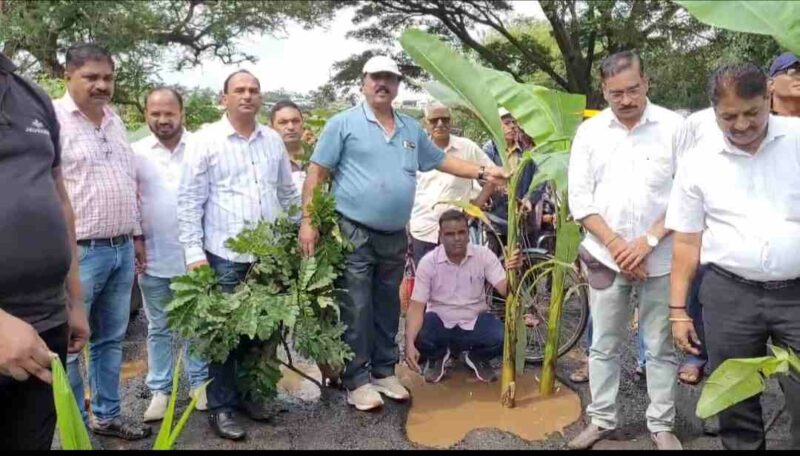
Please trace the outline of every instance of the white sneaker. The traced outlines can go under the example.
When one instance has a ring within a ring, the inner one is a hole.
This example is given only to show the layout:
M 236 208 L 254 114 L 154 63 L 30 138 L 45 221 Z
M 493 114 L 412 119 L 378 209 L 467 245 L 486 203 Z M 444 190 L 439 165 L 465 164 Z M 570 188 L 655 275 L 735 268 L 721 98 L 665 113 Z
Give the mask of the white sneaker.
M 365 384 L 352 391 L 348 390 L 347 393 L 347 403 L 354 406 L 357 410 L 364 411 L 373 409 L 383 405 L 383 401 L 381 398 L 379 393 L 375 390 L 371 384 Z
M 143 420 L 149 422 L 161 420 L 164 418 L 169 401 L 170 396 L 161 392 L 154 392 L 149 406 L 145 412 Z
M 401 401 L 408 400 L 410 396 L 409 392 L 400 382 L 396 375 L 379 379 L 372 379 L 371 383 L 374 389 L 380 393 L 392 399 Z
M 192 389 L 189 394 L 191 399 L 197 396 L 197 400 L 195 404 L 195 409 L 200 411 L 204 411 L 208 410 L 207 401 L 206 389 L 198 387 L 199 388 Z

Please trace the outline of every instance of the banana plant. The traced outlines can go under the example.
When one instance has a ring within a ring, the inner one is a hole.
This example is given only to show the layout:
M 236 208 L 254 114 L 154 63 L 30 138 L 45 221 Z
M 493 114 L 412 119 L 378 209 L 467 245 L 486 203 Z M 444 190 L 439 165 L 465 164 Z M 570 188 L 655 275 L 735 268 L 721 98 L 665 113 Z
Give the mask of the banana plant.
M 167 409 L 160 428 L 154 443 L 153 450 L 171 450 L 184 428 L 193 411 L 196 409 L 197 395 L 192 397 L 189 405 L 184 411 L 177 424 L 173 426 L 176 402 L 179 386 L 179 378 L 181 370 L 182 353 L 179 353 L 173 370 L 172 389 Z M 212 380 L 208 380 L 198 389 L 204 393 L 207 386 Z
M 575 262 L 580 235 L 578 228 L 570 219 L 566 201 L 566 181 L 568 157 L 571 141 L 585 110 L 585 96 L 558 92 L 534 85 L 518 83 L 508 74 L 474 64 L 434 36 L 416 29 L 408 29 L 403 34 L 400 43 L 409 56 L 436 80 L 423 86 L 436 98 L 452 107 L 465 107 L 473 113 L 490 133 L 500 152 L 503 166 L 511 175 L 508 191 L 510 195 L 516 195 L 522 168 L 532 161 L 540 165 L 540 169 L 532 187 L 546 181 L 556 188 L 558 208 L 556 257 L 547 267 L 552 268 L 552 287 L 548 336 L 544 369 L 540 389 L 545 395 L 552 392 L 555 378 L 553 374 L 557 344 L 565 271 Z M 508 407 L 514 407 L 516 376 L 524 369 L 525 327 L 518 299 L 520 282 L 517 271 L 508 271 L 507 278 L 510 291 L 506 297 L 504 346 L 501 380 L 501 402 Z M 503 106 L 515 117 L 523 130 L 535 140 L 536 147 L 526 152 L 512 170 L 504 146 L 505 142 L 497 106 Z M 510 247 L 517 245 L 519 208 L 515 197 L 508 198 L 508 231 L 504 254 L 508 256 Z
M 790 368 L 800 375 L 800 359 L 791 349 L 787 350 L 776 346 L 769 346 L 774 356 L 726 360 L 710 375 L 704 386 L 696 408 L 696 415 L 702 419 L 706 419 L 740 402 L 763 392 L 766 388 L 765 379 L 776 374 L 788 375 Z

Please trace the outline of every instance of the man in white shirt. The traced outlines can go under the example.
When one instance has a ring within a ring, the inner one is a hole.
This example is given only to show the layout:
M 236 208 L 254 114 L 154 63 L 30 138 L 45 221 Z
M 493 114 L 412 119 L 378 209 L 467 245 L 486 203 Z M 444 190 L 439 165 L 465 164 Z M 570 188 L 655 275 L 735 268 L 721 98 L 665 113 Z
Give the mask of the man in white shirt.
M 675 233 L 670 304 L 670 318 L 676 346 L 688 353 L 699 353 L 698 340 L 692 320 L 684 307 L 689 286 L 699 264 L 708 267 L 700 285 L 699 298 L 702 308 L 709 361 L 714 369 L 727 359 L 760 357 L 768 354 L 766 344 L 770 338 L 773 345 L 800 352 L 800 241 L 800 119 L 770 115 L 766 75 L 754 64 L 732 64 L 719 67 L 710 78 L 709 93 L 720 134 L 705 135 L 681 162 L 673 188 L 665 225 Z M 765 436 L 760 399 L 757 395 L 719 413 L 720 438 L 726 449 L 765 449 Z M 779 376 L 791 418 L 791 448 L 800 449 L 800 382 L 796 372 Z
M 681 116 L 652 103 L 647 99 L 648 82 L 643 73 L 641 61 L 634 52 L 624 51 L 607 57 L 601 64 L 602 90 L 609 107 L 581 125 L 574 140 L 569 167 L 569 203 L 572 214 L 588 232 L 581 246 L 608 280 L 601 284 L 590 276 L 590 300 L 593 331 L 589 360 L 589 375 L 592 400 L 586 410 L 592 422 L 568 445 L 575 449 L 585 449 L 612 434 L 618 423 L 616 400 L 619 387 L 621 347 L 626 341 L 631 310 L 629 306 L 631 292 L 638 288 L 639 304 L 639 328 L 642 332 L 646 351 L 646 376 L 650 404 L 647 410 L 647 426 L 658 449 L 681 449 L 681 444 L 672 432 L 675 414 L 675 383 L 677 363 L 668 321 L 669 277 L 671 257 L 671 239 L 663 225 L 675 167 L 672 143 L 674 133 L 682 121 Z
M 144 245 L 145 257 L 139 259 L 139 285 L 144 298 L 148 327 L 147 347 L 148 351 L 148 371 L 146 383 L 152 395 L 151 403 L 144 414 L 144 421 L 156 421 L 164 418 L 172 387 L 172 370 L 173 366 L 172 345 L 173 334 L 168 325 L 166 307 L 172 299 L 171 279 L 186 273 L 183 250 L 178 239 L 177 194 L 185 148 L 190 135 L 183 127 L 184 110 L 182 96 L 174 89 L 163 87 L 150 91 L 145 102 L 145 118 L 152 134 L 132 145 L 134 151 L 142 222 L 143 238 L 136 238 L 135 243 Z M 190 386 L 190 396 L 197 396 L 196 409 L 207 410 L 206 396 L 201 387 L 208 377 L 207 362 L 188 353 L 188 344 L 184 343 L 184 361 Z
M 304 132 L 304 118 L 301 109 L 293 102 L 289 100 L 280 100 L 270 110 L 270 125 L 274 130 L 280 134 L 289 155 L 293 181 L 298 190 L 302 189 L 303 184 L 306 176 L 306 166 L 305 153 L 302 136 Z
M 178 197 L 178 217 L 179 239 L 184 248 L 186 264 L 189 270 L 208 265 L 213 269 L 224 292 L 232 293 L 236 285 L 242 282 L 255 259 L 252 255 L 237 254 L 225 246 L 226 240 L 239 234 L 242 229 L 264 219 L 272 221 L 282 212 L 300 203 L 300 193 L 292 181 L 289 159 L 281 137 L 273 130 L 255 121 L 262 102 L 259 81 L 250 72 L 239 70 L 228 77 L 224 84 L 222 101 L 228 112 L 218 121 L 195 133 L 186 151 Z M 248 349 L 262 346 L 267 342 L 242 338 L 237 349 L 231 353 L 225 363 L 209 362 L 209 376 L 213 379 L 207 389 L 210 424 L 216 433 L 223 438 L 237 440 L 244 438 L 246 434 L 234 415 L 234 409 L 240 408 L 253 420 L 268 420 L 271 414 L 267 405 L 239 393 L 236 386 L 236 367 Z
M 483 206 L 493 190 L 489 185 L 485 185 L 482 192 L 472 180 L 458 177 L 435 170 L 425 172 L 417 172 L 417 186 L 409 225 L 413 243 L 414 263 L 418 265 L 423 256 L 438 245 L 439 235 L 439 217 L 454 206 L 444 204 L 436 204 L 442 201 L 470 201 L 479 206 Z M 425 120 L 424 125 L 433 143 L 447 154 L 485 166 L 490 166 L 494 164 L 478 145 L 466 138 L 451 135 L 451 114 L 449 108 L 437 101 L 426 106 L 424 110 Z

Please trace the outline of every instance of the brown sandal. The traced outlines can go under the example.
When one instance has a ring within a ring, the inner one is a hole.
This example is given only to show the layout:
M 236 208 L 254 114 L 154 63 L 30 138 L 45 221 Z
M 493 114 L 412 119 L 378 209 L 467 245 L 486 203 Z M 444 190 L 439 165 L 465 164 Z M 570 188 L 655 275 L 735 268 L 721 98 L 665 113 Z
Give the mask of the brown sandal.
M 678 379 L 683 383 L 689 385 L 697 385 L 702 379 L 704 375 L 704 371 L 703 366 L 699 366 L 694 364 L 686 363 L 680 366 L 678 373 Z

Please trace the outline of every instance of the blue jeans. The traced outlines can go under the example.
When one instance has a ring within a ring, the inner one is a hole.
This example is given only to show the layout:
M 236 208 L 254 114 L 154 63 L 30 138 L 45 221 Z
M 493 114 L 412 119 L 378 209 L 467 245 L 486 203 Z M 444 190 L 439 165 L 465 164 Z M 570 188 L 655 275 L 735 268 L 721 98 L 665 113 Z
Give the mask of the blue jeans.
M 456 326 L 449 329 L 445 327 L 440 317 L 435 312 L 426 312 L 424 318 L 422 327 L 415 341 L 415 345 L 419 351 L 422 359 L 439 359 L 444 356 L 448 348 L 454 353 L 467 351 L 476 358 L 488 360 L 502 355 L 504 335 L 504 326 L 502 322 L 489 312 L 480 313 L 473 330 L 465 330 Z
M 241 336 L 239 344 L 229 355 L 223 364 L 212 361 L 208 363 L 208 375 L 213 381 L 207 386 L 207 396 L 209 412 L 213 414 L 232 411 L 244 400 L 251 399 L 238 391 L 237 382 L 237 370 L 247 352 L 264 346 L 268 342 Z M 206 252 L 210 266 L 215 271 L 219 285 L 224 293 L 233 293 L 236 286 L 244 280 L 251 266 L 251 263 L 236 263 Z
M 173 296 L 170 286 L 170 279 L 141 274 L 139 278 L 139 285 L 144 299 L 145 311 L 148 321 L 147 349 L 148 355 L 148 372 L 146 380 L 147 387 L 153 392 L 160 392 L 166 394 L 170 394 L 172 388 L 173 360 L 172 346 L 173 334 L 168 325 L 166 308 Z M 184 341 L 183 346 L 184 355 L 182 363 L 185 368 L 191 389 L 200 387 L 208 378 L 207 362 L 200 358 L 189 353 L 189 344 Z
M 116 246 L 78 245 L 80 277 L 85 308 L 88 315 L 91 333 L 89 344 L 89 379 L 92 395 L 92 412 L 98 424 L 105 424 L 121 414 L 119 388 L 122 359 L 122 344 L 129 321 L 131 294 L 134 277 L 134 255 L 133 244 L 130 240 Z M 82 376 L 78 361 L 79 354 L 70 354 L 68 358 L 67 368 L 71 386 L 84 420 L 88 424 L 88 415 L 84 406 L 84 389 Z

